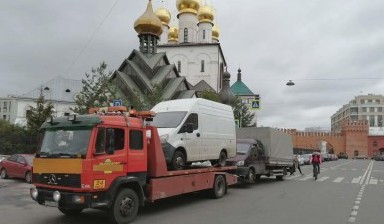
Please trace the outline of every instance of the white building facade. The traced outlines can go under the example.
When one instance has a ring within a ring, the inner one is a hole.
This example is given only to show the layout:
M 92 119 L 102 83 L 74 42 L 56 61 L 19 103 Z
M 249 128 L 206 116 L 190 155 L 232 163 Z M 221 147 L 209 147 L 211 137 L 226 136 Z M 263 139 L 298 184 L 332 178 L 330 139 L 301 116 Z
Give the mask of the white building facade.
M 218 40 L 219 36 L 219 30 L 214 24 L 214 13 L 212 7 L 207 5 L 202 5 L 200 0 L 177 0 L 176 4 L 178 11 L 178 27 L 169 28 L 169 23 L 171 15 L 168 11 L 161 8 L 156 11 L 156 14 L 163 24 L 163 34 L 161 35 L 157 49 L 158 52 L 166 52 L 166 53 L 171 64 L 175 64 L 180 75 L 185 76 L 188 82 L 193 86 L 197 85 L 202 81 L 206 82 L 215 92 L 220 92 L 223 80 L 223 74 L 227 65 L 225 59 L 222 49 Z
M 26 115 L 30 109 L 31 106 L 36 108 L 36 99 L 42 94 L 45 100 L 53 105 L 54 116 L 64 116 L 73 112 L 69 109 L 75 107 L 74 99 L 75 95 L 81 91 L 82 85 L 81 80 L 66 79 L 60 76 L 59 76 L 45 83 L 39 87 L 19 96 L 15 95 L 9 95 L 3 98 L 0 97 L 0 119 L 6 120 L 12 124 L 16 124 L 22 126 L 26 126 Z

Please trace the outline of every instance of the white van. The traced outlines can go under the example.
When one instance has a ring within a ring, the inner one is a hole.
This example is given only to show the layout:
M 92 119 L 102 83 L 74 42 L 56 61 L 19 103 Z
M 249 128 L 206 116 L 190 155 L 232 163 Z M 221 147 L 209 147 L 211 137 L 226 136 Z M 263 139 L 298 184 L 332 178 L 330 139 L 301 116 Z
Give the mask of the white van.
M 193 162 L 210 160 L 212 165 L 218 164 L 224 166 L 227 158 L 236 156 L 236 130 L 234 117 L 232 108 L 230 106 L 201 98 L 192 98 L 188 99 L 182 99 L 166 101 L 159 103 L 150 110 L 156 112 L 153 122 L 153 125 L 157 127 L 164 152 L 167 162 L 170 168 L 175 170 L 182 169 L 185 165 L 189 165 Z

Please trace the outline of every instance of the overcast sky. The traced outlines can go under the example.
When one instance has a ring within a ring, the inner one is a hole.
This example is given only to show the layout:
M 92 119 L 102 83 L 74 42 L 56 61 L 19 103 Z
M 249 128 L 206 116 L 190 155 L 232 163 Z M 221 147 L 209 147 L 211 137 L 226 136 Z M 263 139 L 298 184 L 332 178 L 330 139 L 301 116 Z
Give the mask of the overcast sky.
M 262 110 L 258 111 L 258 125 L 285 128 L 303 129 L 307 127 L 319 127 L 330 128 L 330 118 L 342 105 L 347 103 L 357 95 L 374 94 L 384 95 L 384 0 L 220 0 L 202 0 L 213 5 L 216 11 L 216 22 L 221 29 L 220 42 L 232 77 L 230 83 L 235 83 L 238 66 L 242 69 L 242 81 L 256 94 L 260 94 Z M 139 48 L 137 34 L 133 28 L 133 23 L 145 10 L 148 0 L 0 0 L 0 97 L 5 97 L 9 94 L 22 94 L 37 88 L 45 82 L 59 75 L 68 78 L 81 80 L 85 73 L 98 66 L 101 61 L 106 61 L 109 70 L 116 70 L 133 49 Z M 161 6 L 169 7 L 175 19 L 176 15 L 175 0 L 152 0 L 155 9 Z M 285 85 L 288 80 L 293 80 L 296 85 L 290 87 Z

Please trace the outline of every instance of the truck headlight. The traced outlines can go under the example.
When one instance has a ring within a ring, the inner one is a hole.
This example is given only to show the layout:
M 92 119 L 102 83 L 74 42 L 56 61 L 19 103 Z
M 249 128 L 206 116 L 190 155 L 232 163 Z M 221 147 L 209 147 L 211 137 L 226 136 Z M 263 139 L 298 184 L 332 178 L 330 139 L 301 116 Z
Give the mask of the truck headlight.
M 31 187 L 30 189 L 30 193 L 31 197 L 33 200 L 37 200 L 38 195 L 38 191 L 35 187 Z
M 161 135 L 160 138 L 160 142 L 162 143 L 166 143 L 168 140 L 169 135 L 167 134 L 163 135 Z
M 55 202 L 59 202 L 60 198 L 61 200 L 61 195 L 59 191 L 54 191 L 53 194 L 53 198 Z
M 244 161 L 238 161 L 236 164 L 236 166 L 244 166 Z

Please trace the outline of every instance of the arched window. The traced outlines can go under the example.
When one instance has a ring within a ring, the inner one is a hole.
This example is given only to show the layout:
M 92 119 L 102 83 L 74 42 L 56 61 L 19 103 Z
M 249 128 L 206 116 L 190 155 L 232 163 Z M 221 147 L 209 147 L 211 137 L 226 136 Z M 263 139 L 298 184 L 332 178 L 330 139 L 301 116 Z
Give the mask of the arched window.
M 205 70 L 205 61 L 203 60 L 201 60 L 201 72 L 204 72 Z
M 177 68 L 178 72 L 181 73 L 181 61 L 178 61 Z
M 188 28 L 184 28 L 184 41 L 185 43 L 188 42 Z
M 206 30 L 203 30 L 203 40 L 205 40 L 206 36 Z

